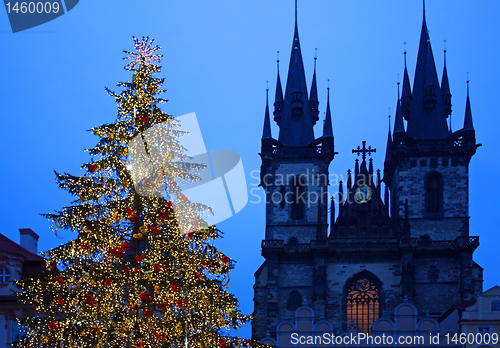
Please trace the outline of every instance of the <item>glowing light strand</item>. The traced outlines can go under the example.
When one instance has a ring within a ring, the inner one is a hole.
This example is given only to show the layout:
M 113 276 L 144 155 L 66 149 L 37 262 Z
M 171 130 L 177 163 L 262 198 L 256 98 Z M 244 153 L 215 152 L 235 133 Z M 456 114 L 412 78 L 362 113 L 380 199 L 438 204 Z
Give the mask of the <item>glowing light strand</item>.
M 122 59 L 127 60 L 132 60 L 125 67 L 127 70 L 140 69 L 146 66 L 157 65 L 153 63 L 161 63 L 161 59 L 162 55 L 158 54 L 153 54 L 161 48 L 161 46 L 155 45 L 153 47 L 154 39 L 149 40 L 149 37 L 142 37 L 142 41 L 134 37 L 133 36 L 134 45 L 136 52 L 125 51 L 123 52 L 131 55 Z

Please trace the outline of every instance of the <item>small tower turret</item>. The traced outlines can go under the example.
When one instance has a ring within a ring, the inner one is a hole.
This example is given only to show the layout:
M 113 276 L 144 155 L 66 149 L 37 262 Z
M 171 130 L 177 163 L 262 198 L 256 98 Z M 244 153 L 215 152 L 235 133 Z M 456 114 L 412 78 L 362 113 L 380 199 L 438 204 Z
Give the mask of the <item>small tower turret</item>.
M 464 131 L 475 131 L 474 129 L 472 117 L 470 102 L 469 91 L 469 80 L 467 80 L 467 91 L 466 108 L 464 122 Z
M 402 108 L 402 114 L 404 118 L 408 121 L 410 117 L 411 104 L 412 98 L 411 90 L 408 73 L 407 68 L 406 55 L 407 53 L 405 48 L 404 55 L 404 68 L 403 87 L 401 100 Z M 399 87 L 398 90 L 399 92 Z
M 279 126 L 281 122 L 282 115 L 283 109 L 283 94 L 280 76 L 279 69 L 279 52 L 278 50 L 277 69 L 277 77 L 276 90 L 274 108 L 274 120 L 278 125 Z
M 447 72 L 446 61 L 446 47 L 444 50 L 444 65 L 442 78 L 441 87 L 441 91 L 443 102 L 444 108 L 446 115 L 450 116 L 452 111 L 451 106 L 452 108 L 451 100 L 451 96 L 448 78 Z
M 311 116 L 314 124 L 318 119 L 319 121 L 319 105 L 317 89 L 316 74 L 316 66 L 317 58 L 315 55 L 314 60 L 314 70 L 311 89 L 310 94 L 310 104 Z

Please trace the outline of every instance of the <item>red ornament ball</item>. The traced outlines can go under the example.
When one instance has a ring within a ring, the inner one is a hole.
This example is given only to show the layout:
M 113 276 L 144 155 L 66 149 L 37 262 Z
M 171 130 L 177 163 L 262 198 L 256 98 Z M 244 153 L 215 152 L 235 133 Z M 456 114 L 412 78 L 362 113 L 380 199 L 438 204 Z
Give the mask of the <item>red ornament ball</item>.
M 127 242 L 126 241 L 121 244 L 121 249 L 125 252 L 126 252 L 130 249 L 131 245 Z
M 57 325 L 55 321 L 53 321 L 53 320 L 49 322 L 48 327 L 49 330 L 53 330 L 57 329 Z
M 140 295 L 140 299 L 144 301 L 145 301 L 149 300 L 150 296 L 149 298 L 149 293 L 146 291 L 142 292 Z

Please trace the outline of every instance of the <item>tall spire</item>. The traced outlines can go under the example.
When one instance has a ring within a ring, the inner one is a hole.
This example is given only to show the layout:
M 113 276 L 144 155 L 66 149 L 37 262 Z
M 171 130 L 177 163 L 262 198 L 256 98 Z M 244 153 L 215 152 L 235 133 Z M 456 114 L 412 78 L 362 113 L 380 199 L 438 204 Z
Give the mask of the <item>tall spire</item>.
M 411 104 L 412 96 L 407 67 L 406 53 L 406 44 L 405 42 L 404 59 L 404 66 L 403 87 L 401 100 L 402 108 L 402 113 L 404 118 L 408 121 L 410 116 Z
M 263 134 L 262 139 L 271 139 L 272 137 L 271 133 L 270 118 L 269 111 L 268 94 L 269 90 L 270 89 L 266 88 L 266 100 L 265 117 L 264 121 Z
M 466 108 L 464 122 L 464 126 L 463 130 L 466 131 L 474 131 L 472 116 L 470 103 L 469 92 L 469 79 L 467 79 L 467 91 Z
M 448 78 L 446 63 L 446 47 L 445 45 L 444 52 L 444 65 L 442 77 L 441 88 L 441 92 L 443 101 L 444 109 L 446 113 L 446 115 L 451 115 L 452 110 L 451 109 L 452 104 L 451 103 L 451 96 Z M 444 40 L 444 44 L 446 45 L 446 40 Z M 450 124 L 450 131 L 451 129 L 451 122 Z
M 301 51 L 298 31 L 297 8 L 297 1 L 296 4 L 295 27 L 288 74 L 286 86 L 282 117 L 279 124 L 280 128 L 279 139 L 285 146 L 305 146 L 314 140 L 313 126 L 316 121 L 311 114 L 310 104 L 308 98 L 307 88 L 302 56 Z
M 313 122 L 316 122 L 319 118 L 319 103 L 317 90 L 316 73 L 316 67 L 317 57 L 315 53 L 314 62 L 314 70 L 309 101 L 310 99 L 311 113 L 311 117 L 313 118 Z M 317 51 L 317 49 L 314 50 Z
M 391 130 L 390 119 L 391 117 L 389 113 L 389 123 L 388 136 L 386 148 L 386 152 L 385 161 L 387 161 L 391 158 L 392 154 L 392 143 Z
M 328 87 L 327 90 L 327 106 L 325 119 L 323 129 L 323 137 L 329 137 L 333 138 L 333 131 L 331 115 L 330 106 L 330 100 L 329 93 L 330 87 Z
M 411 136 L 417 139 L 440 139 L 445 138 L 448 134 L 448 127 L 446 121 L 447 116 L 445 112 L 434 60 L 427 27 L 424 9 L 424 14 L 416 67 L 413 88 L 413 92 L 408 125 L 407 133 Z
M 274 119 L 277 124 L 280 125 L 282 115 L 283 105 L 283 97 L 282 86 L 280 77 L 279 66 L 280 61 L 279 58 L 279 51 L 277 51 L 277 77 L 276 90 L 274 108 Z

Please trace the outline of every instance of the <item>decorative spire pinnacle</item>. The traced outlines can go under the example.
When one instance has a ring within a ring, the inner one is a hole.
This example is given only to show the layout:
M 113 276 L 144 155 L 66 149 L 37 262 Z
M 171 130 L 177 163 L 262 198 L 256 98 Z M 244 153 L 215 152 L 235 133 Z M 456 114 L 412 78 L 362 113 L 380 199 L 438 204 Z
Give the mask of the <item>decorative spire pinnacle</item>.
M 391 117 L 390 112 L 388 117 L 389 121 L 388 138 L 387 140 L 386 151 L 385 161 L 387 161 L 391 158 L 392 154 L 392 146 L 391 127 Z
M 441 86 L 441 91 L 445 113 L 450 116 L 450 133 L 451 131 L 451 111 L 452 113 L 451 104 L 451 96 L 448 78 L 446 63 L 446 40 L 444 40 L 444 65 Z
M 408 121 L 410 117 L 411 104 L 412 96 L 407 67 L 407 62 L 406 57 L 407 53 L 406 48 L 406 41 L 404 44 L 404 66 L 403 87 L 401 100 L 403 117 Z
M 270 121 L 269 109 L 268 96 L 269 89 L 267 86 L 266 91 L 266 100 L 265 117 L 264 121 L 263 134 L 262 139 L 272 139 Z
M 283 94 L 280 76 L 279 64 L 280 62 L 279 55 L 280 51 L 277 51 L 277 77 L 276 90 L 275 97 L 274 110 L 273 115 L 274 113 L 274 119 L 277 124 L 280 125 L 281 121 L 282 114 L 283 108 Z
M 339 205 L 339 215 L 343 205 L 344 198 L 343 189 L 343 181 L 339 181 L 339 197 L 338 201 Z M 350 177 L 350 172 L 348 173 L 349 177 Z M 349 181 L 348 184 L 349 186 Z M 349 189 L 348 187 L 347 190 Z M 333 227 L 333 224 L 332 225 Z
M 423 0 L 423 18 L 424 22 L 426 18 L 425 9 L 425 0 Z
M 401 105 L 399 84 L 400 85 L 399 80 L 397 84 L 398 88 L 398 97 L 395 117 L 394 134 L 395 138 L 397 133 L 403 133 L 405 132 L 403 118 L 403 114 Z
M 377 189 L 378 196 L 380 197 L 381 191 L 381 178 L 380 169 L 377 169 L 377 177 L 376 181 Z
M 319 103 L 317 90 L 316 69 L 317 55 L 316 57 L 317 48 L 315 49 L 314 66 L 314 70 L 309 101 L 310 99 L 311 116 L 313 120 L 313 122 L 316 122 L 319 118 Z
M 467 77 L 467 91 L 466 108 L 464 122 L 464 131 L 474 131 L 472 116 L 470 103 L 469 92 L 469 77 Z
M 329 137 L 333 138 L 333 131 L 331 115 L 330 104 L 330 100 L 329 93 L 330 87 L 328 87 L 327 90 L 327 104 L 326 115 L 323 130 L 323 137 Z M 328 86 L 329 84 L 329 79 L 328 81 Z

